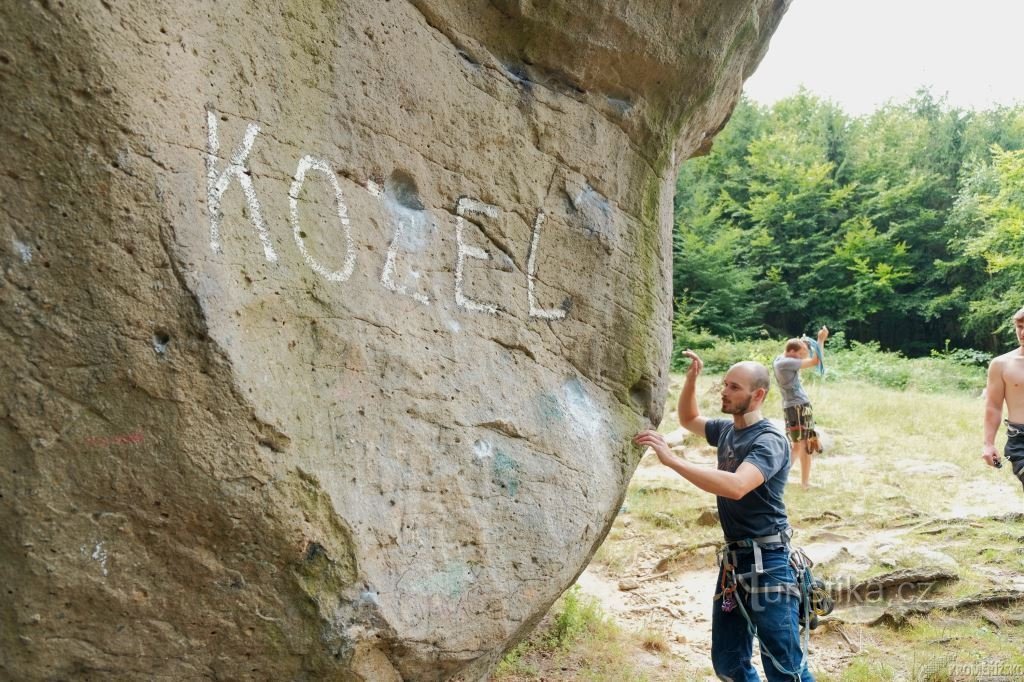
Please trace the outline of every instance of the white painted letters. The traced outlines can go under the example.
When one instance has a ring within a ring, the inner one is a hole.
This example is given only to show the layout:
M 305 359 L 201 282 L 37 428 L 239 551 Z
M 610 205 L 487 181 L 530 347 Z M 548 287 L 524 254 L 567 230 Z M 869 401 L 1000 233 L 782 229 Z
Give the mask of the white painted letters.
M 345 282 L 351 275 L 355 264 L 356 256 L 350 221 L 347 215 L 348 210 L 343 197 L 342 190 L 333 169 L 328 162 L 307 155 L 300 159 L 289 194 L 290 216 L 295 241 L 305 261 L 314 271 L 330 282 Z M 298 200 L 308 170 L 318 170 L 328 178 L 334 190 L 338 218 L 346 237 L 346 256 L 342 269 L 338 271 L 330 271 L 311 256 L 306 247 L 299 221 Z
M 539 209 L 534 224 L 527 264 L 527 287 L 529 310 L 530 316 L 548 320 L 559 320 L 565 317 L 566 311 L 562 309 L 541 309 L 537 304 L 535 293 L 535 283 L 537 251 L 539 246 L 540 234 L 540 229 L 546 217 L 544 211 Z
M 349 210 L 337 175 L 330 161 L 311 155 L 303 155 L 299 160 L 289 191 L 289 219 L 295 242 L 306 265 L 328 282 L 343 283 L 351 279 L 357 258 Z M 220 232 L 224 217 L 222 203 L 224 194 L 236 179 L 242 188 L 250 217 L 268 262 L 274 263 L 278 260 L 255 188 L 251 171 L 247 164 L 260 128 L 256 123 L 248 123 L 242 140 L 226 160 L 221 158 L 218 131 L 219 113 L 207 108 L 207 142 L 205 160 L 207 183 L 207 202 L 210 219 L 210 248 L 215 253 L 223 253 Z M 394 225 L 394 233 L 386 254 L 379 281 L 386 289 L 409 297 L 424 305 L 430 305 L 430 298 L 399 283 L 396 275 L 398 251 L 422 252 L 427 239 L 436 228 L 435 220 L 415 196 L 415 185 L 411 184 L 414 202 L 410 202 L 401 181 L 392 196 L 374 180 L 368 178 L 365 182 L 365 190 L 378 200 Z M 328 179 L 334 194 L 336 213 L 344 237 L 345 253 L 340 270 L 331 270 L 313 257 L 307 245 L 299 214 L 299 200 L 309 171 L 318 171 Z M 455 232 L 457 249 L 454 278 L 454 295 L 457 308 L 467 311 L 494 315 L 506 309 L 496 304 L 477 300 L 466 293 L 466 259 L 492 261 L 491 252 L 466 242 L 466 220 L 470 213 L 496 220 L 503 213 L 499 207 L 468 197 L 461 197 L 455 204 Z M 540 208 L 536 215 L 528 248 L 526 274 L 529 317 L 550 321 L 563 320 L 568 315 L 564 308 L 542 308 L 537 302 L 536 289 L 540 232 L 547 216 Z M 30 249 L 15 241 L 25 263 L 32 259 Z M 407 278 L 420 279 L 420 272 L 409 270 Z
M 405 287 L 396 283 L 394 279 L 398 247 L 405 228 L 405 222 L 401 219 L 395 219 L 395 232 L 387 253 L 384 266 L 381 275 L 381 283 L 389 290 L 408 296 L 425 305 L 429 305 L 430 299 L 426 295 L 416 292 L 411 292 Z
M 465 257 L 469 257 L 481 260 L 489 260 L 489 254 L 482 249 L 465 243 L 463 235 L 464 223 L 464 216 L 468 212 L 482 214 L 492 218 L 497 218 L 499 214 L 499 209 L 492 205 L 483 203 L 466 197 L 461 197 L 456 204 L 456 228 L 457 256 L 455 278 L 455 299 L 458 306 L 471 311 L 495 314 L 499 308 L 495 305 L 482 303 L 469 298 L 464 291 L 464 271 Z
M 230 185 L 233 177 L 237 178 L 242 187 L 253 223 L 263 247 L 266 259 L 271 262 L 276 262 L 278 258 L 271 242 L 249 171 L 245 164 L 259 130 L 255 123 L 249 123 L 241 145 L 236 148 L 226 168 L 218 174 L 216 164 L 220 146 L 218 138 L 218 117 L 215 111 L 207 109 L 207 120 L 208 132 L 206 161 L 208 196 L 208 208 L 210 215 L 210 249 L 216 253 L 221 253 L 221 247 L 219 230 L 223 217 L 221 206 L 221 200 L 224 193 Z

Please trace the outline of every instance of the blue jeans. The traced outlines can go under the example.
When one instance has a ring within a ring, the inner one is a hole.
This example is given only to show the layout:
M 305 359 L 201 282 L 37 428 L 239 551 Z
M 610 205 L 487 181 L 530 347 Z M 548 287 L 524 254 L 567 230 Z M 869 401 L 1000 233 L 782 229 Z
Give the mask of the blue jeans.
M 799 597 L 785 592 L 751 593 L 740 586 L 734 596 L 741 603 L 757 632 L 764 671 L 769 682 L 814 682 L 801 649 L 799 622 Z M 721 610 L 722 596 L 713 601 L 712 628 L 712 662 L 715 672 L 720 679 L 735 682 L 761 682 L 751 662 L 753 638 L 747 621 L 739 605 L 727 614 Z M 789 563 L 789 550 L 785 547 L 761 550 L 763 572 L 746 578 L 746 584 L 754 588 L 796 584 L 794 572 Z M 737 575 L 754 571 L 754 553 L 752 549 L 741 549 L 734 553 Z M 716 592 L 720 591 L 722 569 L 720 569 Z

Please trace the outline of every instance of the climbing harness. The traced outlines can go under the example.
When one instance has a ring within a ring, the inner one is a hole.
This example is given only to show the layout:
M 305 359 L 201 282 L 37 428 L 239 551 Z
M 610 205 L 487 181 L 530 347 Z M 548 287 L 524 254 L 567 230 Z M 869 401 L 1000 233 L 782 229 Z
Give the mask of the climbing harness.
M 823 582 L 814 578 L 811 569 L 813 562 L 801 548 L 790 548 L 791 528 L 780 533 L 768 536 L 740 540 L 728 541 L 719 549 L 718 556 L 721 567 L 720 591 L 715 595 L 715 600 L 721 599 L 720 607 L 724 613 L 730 613 L 738 608 L 745 620 L 749 634 L 758 640 L 761 651 L 781 674 L 799 679 L 800 673 L 806 666 L 809 647 L 809 632 L 818 626 L 818 617 L 830 614 L 835 604 Z M 799 620 L 803 634 L 801 644 L 801 661 L 795 672 L 784 667 L 761 639 L 738 591 L 742 587 L 749 597 L 754 594 L 783 593 L 796 597 L 799 601 Z M 777 585 L 757 585 L 757 576 L 764 574 L 762 548 L 776 548 L 785 547 L 789 553 L 789 563 L 796 577 L 796 584 L 784 583 Z M 753 550 L 754 560 L 752 570 L 746 573 L 737 573 L 737 551 L 746 549 Z

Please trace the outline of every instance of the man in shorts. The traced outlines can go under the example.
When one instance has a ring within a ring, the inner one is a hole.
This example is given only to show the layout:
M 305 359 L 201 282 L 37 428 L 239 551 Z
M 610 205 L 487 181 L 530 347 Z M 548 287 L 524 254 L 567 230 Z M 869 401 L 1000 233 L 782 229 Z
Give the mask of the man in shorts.
M 995 447 L 995 438 L 1002 416 L 1004 402 L 1008 411 L 1006 422 L 1008 439 L 1003 454 L 1011 464 L 1014 475 L 1024 484 L 1024 306 L 1013 315 L 1014 332 L 1019 345 L 1017 349 L 994 358 L 989 365 L 986 393 L 986 405 L 983 430 L 983 446 L 982 457 L 989 466 L 1002 466 L 1001 461 Z
M 811 464 L 811 454 L 821 451 L 821 446 L 815 428 L 812 409 L 809 398 L 802 387 L 800 379 L 800 370 L 817 366 L 823 361 L 824 346 L 829 334 L 827 327 L 822 326 L 817 335 L 817 353 L 811 358 L 809 344 L 800 338 L 789 338 L 784 348 L 784 354 L 776 357 L 773 363 L 773 369 L 782 397 L 787 433 L 792 445 L 793 457 L 800 462 L 802 489 L 808 489 Z

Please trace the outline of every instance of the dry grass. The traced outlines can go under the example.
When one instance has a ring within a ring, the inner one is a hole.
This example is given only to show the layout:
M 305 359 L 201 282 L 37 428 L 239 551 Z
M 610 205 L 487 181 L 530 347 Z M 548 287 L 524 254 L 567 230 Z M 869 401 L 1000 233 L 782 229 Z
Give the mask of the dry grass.
M 690 675 L 689 666 L 671 659 L 668 642 L 663 633 L 647 629 L 637 633 L 625 631 L 607 617 L 597 602 L 573 586 L 558 600 L 533 634 L 505 657 L 491 679 L 497 682 L 521 682 L 527 680 L 575 680 L 593 682 L 619 682 L 623 680 L 658 682 L 681 679 L 678 675 Z
M 652 653 L 665 654 L 670 650 L 667 638 L 663 632 L 650 629 L 645 629 L 636 634 L 640 644 L 640 646 L 644 650 Z

